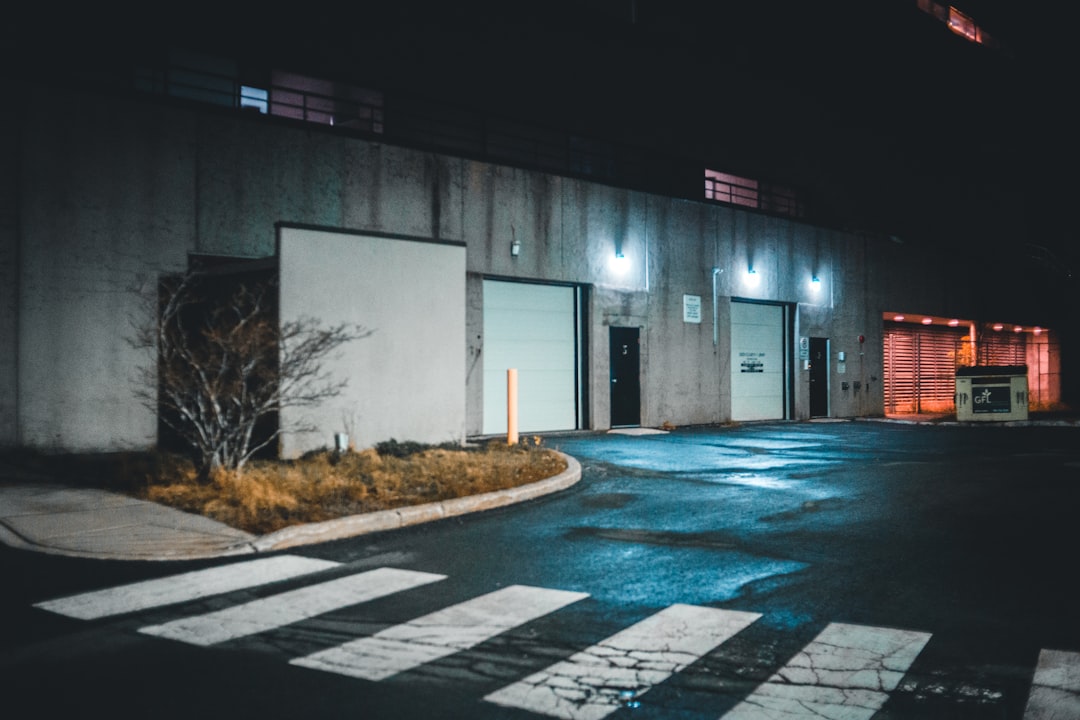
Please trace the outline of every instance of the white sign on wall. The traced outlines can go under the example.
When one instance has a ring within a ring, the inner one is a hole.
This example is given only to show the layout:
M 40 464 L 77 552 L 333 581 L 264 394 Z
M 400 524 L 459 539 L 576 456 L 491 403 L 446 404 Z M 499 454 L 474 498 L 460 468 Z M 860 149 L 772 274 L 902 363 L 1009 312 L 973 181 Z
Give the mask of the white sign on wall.
M 683 321 L 689 323 L 701 323 L 701 296 L 689 295 L 683 294 Z

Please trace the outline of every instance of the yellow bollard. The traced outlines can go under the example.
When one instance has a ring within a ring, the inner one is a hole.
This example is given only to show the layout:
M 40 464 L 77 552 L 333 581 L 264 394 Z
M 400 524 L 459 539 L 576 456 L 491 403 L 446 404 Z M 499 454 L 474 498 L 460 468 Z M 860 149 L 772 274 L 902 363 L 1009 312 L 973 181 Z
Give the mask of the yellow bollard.
M 507 369 L 507 418 L 508 424 L 507 441 L 509 445 L 516 445 L 518 442 L 518 382 L 517 369 Z

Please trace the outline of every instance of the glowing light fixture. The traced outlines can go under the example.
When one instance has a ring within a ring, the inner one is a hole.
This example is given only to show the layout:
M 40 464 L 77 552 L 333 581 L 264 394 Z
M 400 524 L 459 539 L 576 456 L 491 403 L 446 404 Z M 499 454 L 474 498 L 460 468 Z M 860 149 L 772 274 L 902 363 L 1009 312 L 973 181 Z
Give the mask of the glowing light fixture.
M 994 331 L 1001 331 L 1004 327 L 1002 323 L 997 323 L 992 326 Z
M 810 285 L 811 289 L 815 291 L 819 290 L 821 286 L 821 282 L 820 278 L 815 275 L 810 279 Z
M 960 324 L 958 319 L 952 319 L 948 321 L 948 325 L 951 327 L 956 327 Z
M 1033 331 L 1032 331 L 1034 335 L 1040 335 L 1043 331 L 1042 327 L 1037 326 L 1035 328 L 1034 326 Z
M 618 274 L 623 274 L 629 270 L 630 262 L 621 251 L 616 251 L 616 252 L 611 261 L 611 269 Z
M 1023 327 L 1021 326 L 1015 326 L 1013 329 L 1015 333 L 1019 333 L 1023 332 Z
M 921 322 L 921 323 L 925 325 L 929 325 L 933 323 L 933 322 L 932 318 L 928 317 L 924 317 Z
M 894 321 L 898 322 L 902 322 L 905 318 L 905 316 L 901 314 L 898 314 L 893 317 Z
M 745 284 L 749 287 L 757 287 L 760 283 L 760 277 L 751 265 L 747 269 L 744 279 Z

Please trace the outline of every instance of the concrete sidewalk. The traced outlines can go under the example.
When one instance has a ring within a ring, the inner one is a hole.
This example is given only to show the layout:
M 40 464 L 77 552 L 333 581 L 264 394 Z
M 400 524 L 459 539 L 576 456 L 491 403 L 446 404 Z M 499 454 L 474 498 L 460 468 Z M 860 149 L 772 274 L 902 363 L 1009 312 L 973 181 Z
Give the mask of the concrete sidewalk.
M 204 517 L 110 491 L 48 484 L 31 478 L 15 480 L 0 479 L 0 542 L 16 548 L 76 557 L 118 560 L 187 560 L 274 551 L 306 544 L 326 542 L 500 507 L 532 499 L 570 487 L 581 479 L 580 463 L 566 455 L 568 467 L 563 473 L 533 484 L 480 495 L 342 518 L 314 524 L 293 526 L 264 536 L 255 536 Z

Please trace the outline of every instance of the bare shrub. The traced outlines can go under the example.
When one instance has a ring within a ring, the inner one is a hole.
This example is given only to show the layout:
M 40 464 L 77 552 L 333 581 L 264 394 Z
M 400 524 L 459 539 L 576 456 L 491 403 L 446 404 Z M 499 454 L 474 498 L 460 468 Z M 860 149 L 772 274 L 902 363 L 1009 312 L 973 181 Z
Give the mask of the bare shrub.
M 285 430 L 300 432 L 315 429 L 304 425 L 283 428 L 278 421 L 281 409 L 311 407 L 339 394 L 347 382 L 328 377 L 321 363 L 344 344 L 371 334 L 362 327 L 345 324 L 326 327 L 313 318 L 278 323 L 274 282 L 263 280 L 225 280 L 195 271 L 162 280 L 159 296 L 148 300 L 150 321 L 137 325 L 132 345 L 157 355 L 157 363 L 145 367 L 138 390 L 140 397 L 189 448 L 199 479 L 209 481 L 221 470 L 241 470 L 257 452 L 274 444 Z

